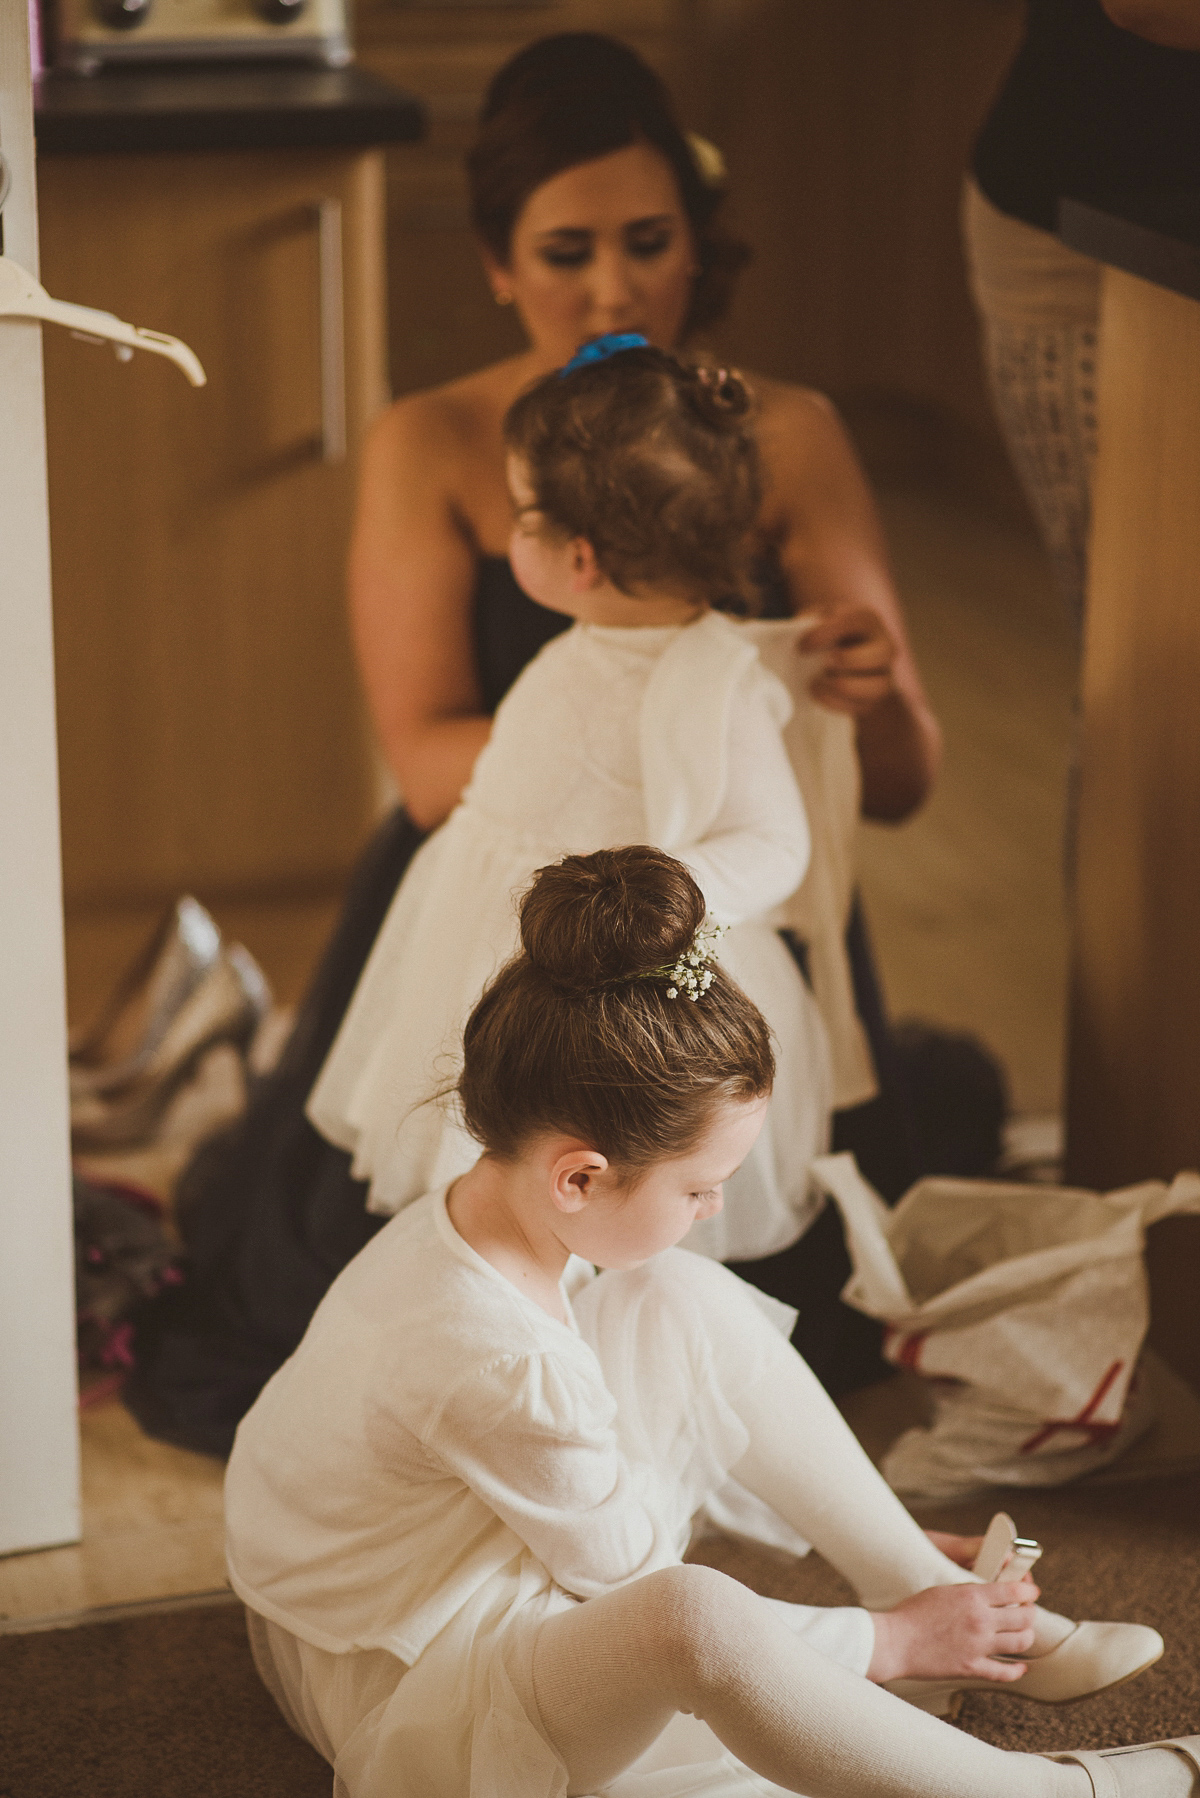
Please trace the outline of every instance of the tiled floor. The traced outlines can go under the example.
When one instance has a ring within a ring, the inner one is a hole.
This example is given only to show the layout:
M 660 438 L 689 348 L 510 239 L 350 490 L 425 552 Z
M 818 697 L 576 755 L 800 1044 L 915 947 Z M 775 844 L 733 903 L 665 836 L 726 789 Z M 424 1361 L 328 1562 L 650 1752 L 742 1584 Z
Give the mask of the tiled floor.
M 1040 553 L 1029 537 L 934 493 L 893 491 L 883 501 L 899 578 L 920 657 L 947 734 L 946 770 L 936 796 L 918 820 L 900 830 L 864 830 L 863 885 L 892 1009 L 976 1031 L 1008 1064 L 1017 1110 L 1053 1113 L 1059 1097 L 1065 947 L 1060 866 L 1063 779 L 1069 741 L 1074 649 Z M 83 1544 L 0 1560 L 0 1624 L 211 1590 L 222 1585 L 219 1463 L 145 1440 L 118 1403 L 83 1415 L 84 1533 Z M 294 1001 L 333 917 L 332 902 L 303 902 L 291 907 L 227 909 L 219 921 L 262 959 L 282 1001 Z M 73 1016 L 83 1018 L 95 1007 L 154 921 L 133 913 L 75 920 L 67 933 Z

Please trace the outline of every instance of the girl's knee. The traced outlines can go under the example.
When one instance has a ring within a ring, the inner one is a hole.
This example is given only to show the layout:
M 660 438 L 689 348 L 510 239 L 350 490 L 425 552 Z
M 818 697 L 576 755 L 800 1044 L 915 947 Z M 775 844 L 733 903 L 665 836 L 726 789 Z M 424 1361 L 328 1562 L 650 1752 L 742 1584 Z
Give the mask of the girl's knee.
M 633 1269 L 605 1271 L 580 1294 L 574 1305 L 581 1329 L 604 1361 L 604 1352 L 628 1342 L 631 1329 L 637 1333 L 640 1352 L 662 1352 L 666 1343 L 679 1347 L 706 1337 L 718 1357 L 717 1370 L 757 1366 L 767 1341 L 786 1343 L 752 1288 L 722 1264 L 676 1247 Z
M 763 1601 L 738 1581 L 711 1567 L 684 1564 L 646 1577 L 656 1651 L 671 1672 L 672 1681 L 683 1700 L 722 1683 L 737 1645 L 751 1639 L 764 1614 Z M 681 1700 L 680 1709 L 691 1707 Z

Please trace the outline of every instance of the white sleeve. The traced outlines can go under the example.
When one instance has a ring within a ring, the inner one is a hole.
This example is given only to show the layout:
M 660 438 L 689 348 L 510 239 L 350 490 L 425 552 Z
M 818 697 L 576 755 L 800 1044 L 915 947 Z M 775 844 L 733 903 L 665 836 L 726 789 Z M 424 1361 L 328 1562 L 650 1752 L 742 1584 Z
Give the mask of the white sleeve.
M 790 710 L 780 683 L 755 660 L 744 672 L 731 697 L 727 723 L 726 782 L 721 806 L 702 839 L 673 851 L 692 872 L 705 895 L 711 915 L 730 926 L 766 912 L 794 892 L 806 873 L 810 852 L 810 833 L 804 805 L 783 741 L 782 729 Z
M 875 1628 L 870 1614 L 861 1607 L 814 1607 L 768 1598 L 771 1607 L 792 1632 L 830 1660 L 863 1677 L 867 1674 L 875 1647 Z
M 679 1562 L 681 1547 L 667 1523 L 668 1508 L 655 1505 L 653 1469 L 628 1463 L 611 1428 L 616 1404 L 601 1382 L 587 1383 L 547 1352 L 504 1356 L 461 1381 L 449 1394 L 423 1438 L 428 1449 L 531 1548 L 559 1586 L 583 1599 L 597 1596 L 642 1575 Z

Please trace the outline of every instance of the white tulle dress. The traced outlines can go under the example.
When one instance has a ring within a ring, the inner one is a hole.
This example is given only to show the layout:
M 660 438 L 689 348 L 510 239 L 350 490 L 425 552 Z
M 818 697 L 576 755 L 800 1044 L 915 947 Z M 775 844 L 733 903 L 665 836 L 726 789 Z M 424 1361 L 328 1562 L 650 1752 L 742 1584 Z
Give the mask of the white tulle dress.
M 795 1242 L 813 1216 L 807 1163 L 825 1149 L 833 1094 L 829 1038 L 817 1005 L 769 914 L 800 887 L 810 856 L 809 822 L 782 736 L 793 706 L 783 683 L 765 669 L 748 630 L 711 612 L 684 627 L 608 628 L 578 624 L 543 648 L 506 695 L 461 803 L 415 858 L 402 882 L 309 1102 L 309 1117 L 326 1138 L 352 1152 L 354 1173 L 369 1181 L 369 1210 L 388 1215 L 464 1172 L 479 1155 L 443 1094 L 456 1078 L 464 1020 L 486 982 L 519 946 L 516 903 L 536 869 L 567 854 L 649 842 L 688 864 L 717 920 L 731 926 L 720 947 L 721 961 L 763 1010 L 776 1037 L 777 1081 L 766 1125 L 745 1165 L 727 1186 L 724 1212 L 693 1227 L 687 1246 L 724 1261 L 762 1257 Z

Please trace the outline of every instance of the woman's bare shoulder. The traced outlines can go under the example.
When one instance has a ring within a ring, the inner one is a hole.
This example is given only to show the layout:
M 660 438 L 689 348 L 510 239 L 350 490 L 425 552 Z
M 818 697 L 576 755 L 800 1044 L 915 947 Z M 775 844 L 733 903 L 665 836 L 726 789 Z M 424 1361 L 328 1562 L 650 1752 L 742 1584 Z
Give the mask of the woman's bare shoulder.
M 836 409 L 827 396 L 815 389 L 746 371 L 743 377 L 753 393 L 757 407 L 760 437 L 765 452 L 786 446 L 794 452 L 816 451 L 846 442 L 846 434 Z
M 871 509 L 866 480 L 855 449 L 834 404 L 818 390 L 768 378 L 746 375 L 758 404 L 758 437 L 766 478 L 766 496 L 762 520 L 767 530 L 777 532 L 799 525 L 829 527 L 852 516 L 865 528 Z
M 505 411 L 527 378 L 525 367 L 528 358 L 519 356 L 487 367 L 443 384 L 397 398 L 375 421 L 370 431 L 370 441 L 392 452 L 406 456 L 417 451 L 423 459 L 479 453 L 480 448 L 495 449 Z

